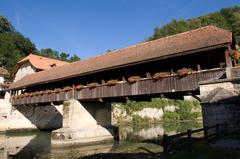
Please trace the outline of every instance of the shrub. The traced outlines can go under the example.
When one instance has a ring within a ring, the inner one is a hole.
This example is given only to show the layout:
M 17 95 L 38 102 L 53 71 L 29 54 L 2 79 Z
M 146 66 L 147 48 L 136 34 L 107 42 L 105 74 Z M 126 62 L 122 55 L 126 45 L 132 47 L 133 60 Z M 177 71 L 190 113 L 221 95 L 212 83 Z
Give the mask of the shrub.
M 149 117 L 144 117 L 144 118 L 138 115 L 133 115 L 132 118 L 132 122 L 135 123 L 141 124 L 142 123 L 149 123 L 150 121 L 150 123 L 154 122 L 154 119 L 148 118 Z
M 171 121 L 190 120 L 194 120 L 198 119 L 199 116 L 200 118 L 201 113 L 197 112 L 192 112 L 193 109 L 197 109 L 200 108 L 200 103 L 197 101 L 180 100 L 176 100 L 157 98 L 153 98 L 151 102 L 144 102 L 128 101 L 127 103 L 123 104 L 118 104 L 118 106 L 122 107 L 122 109 L 126 111 L 127 114 L 131 116 L 132 114 L 133 116 L 134 112 L 142 110 L 144 108 L 156 108 L 160 109 L 161 107 L 164 111 L 163 107 L 174 105 L 177 109 L 174 111 L 176 112 L 167 112 L 169 111 L 164 112 L 164 114 L 162 118 L 162 121 L 166 122 Z M 139 121 L 138 117 L 135 117 L 134 121 Z M 153 119 L 147 121 L 152 122 L 153 122 Z M 142 119 L 140 120 L 144 120 L 146 119 Z
M 180 119 L 180 115 L 176 112 L 165 112 L 162 118 L 164 121 L 179 121 Z

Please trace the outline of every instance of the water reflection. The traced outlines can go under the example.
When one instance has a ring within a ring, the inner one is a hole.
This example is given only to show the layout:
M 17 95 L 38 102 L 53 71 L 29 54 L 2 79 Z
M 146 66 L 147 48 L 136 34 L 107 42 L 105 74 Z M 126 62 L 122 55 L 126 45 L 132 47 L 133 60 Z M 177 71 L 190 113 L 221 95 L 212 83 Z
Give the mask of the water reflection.
M 64 158 L 75 158 L 87 155 L 99 153 L 118 152 L 138 152 L 138 146 L 144 147 L 145 144 L 146 148 L 151 147 L 156 150 L 160 150 L 158 144 L 152 143 L 147 143 L 146 141 L 158 140 L 164 133 L 170 134 L 174 134 L 178 132 L 184 131 L 189 128 L 197 128 L 202 126 L 202 124 L 191 122 L 183 123 L 168 123 L 148 125 L 119 125 L 119 134 L 120 142 L 111 143 L 85 146 L 72 147 L 60 148 L 62 149 L 51 148 L 51 142 L 50 140 L 51 136 L 51 132 L 40 132 L 19 134 L 19 133 L 10 134 L 6 134 L 0 135 L 0 159 L 17 158 L 23 159 L 40 158 L 58 158 L 58 156 L 67 156 Z
M 130 125 L 120 125 L 119 128 L 119 137 L 121 141 L 126 141 L 140 140 L 157 139 L 161 138 L 164 134 L 172 135 L 170 134 L 177 134 L 175 133 L 186 131 L 187 129 L 191 129 L 198 128 L 202 127 L 202 124 L 197 122 L 194 122 L 190 121 L 192 122 L 188 122 L 170 123 L 160 123 L 154 124 Z
M 1 156 L 3 159 L 12 158 L 24 158 L 28 159 L 29 158 L 33 158 L 41 155 L 41 154 L 50 152 L 50 133 L 46 132 L 36 132 L 34 133 L 26 133 L 24 134 L 20 133 L 15 133 L 3 135 L 2 134 L 0 138 L 1 150 L 3 150 Z

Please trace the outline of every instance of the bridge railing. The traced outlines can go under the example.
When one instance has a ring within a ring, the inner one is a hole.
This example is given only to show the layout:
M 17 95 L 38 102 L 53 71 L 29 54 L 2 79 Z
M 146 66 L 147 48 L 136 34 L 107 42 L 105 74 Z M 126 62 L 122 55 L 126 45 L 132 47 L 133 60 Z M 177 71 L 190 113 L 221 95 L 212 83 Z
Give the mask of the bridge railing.
M 163 78 L 158 80 L 150 78 L 142 79 L 134 83 L 124 82 L 123 81 L 114 85 L 108 86 L 110 85 L 102 85 L 94 87 L 88 88 L 77 89 L 73 88 L 61 91 L 56 91 L 50 90 L 44 93 L 37 93 L 17 96 L 10 99 L 13 105 L 18 105 L 38 103 L 54 102 L 61 101 L 65 101 L 70 99 L 87 100 L 103 98 L 108 98 L 125 97 L 142 95 L 161 94 L 175 92 L 181 92 L 194 91 L 199 89 L 198 82 L 202 81 L 211 80 L 215 80 L 221 78 L 225 73 L 225 69 L 219 68 L 220 69 L 215 69 L 203 71 L 196 72 L 189 75 L 185 77 L 181 78 L 175 75 Z

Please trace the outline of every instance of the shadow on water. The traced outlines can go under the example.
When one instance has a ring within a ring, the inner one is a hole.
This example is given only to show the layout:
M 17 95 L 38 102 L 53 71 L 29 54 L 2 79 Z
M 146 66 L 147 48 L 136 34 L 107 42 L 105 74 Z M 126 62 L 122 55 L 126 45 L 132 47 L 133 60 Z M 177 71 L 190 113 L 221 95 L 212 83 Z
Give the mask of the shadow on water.
M 97 144 L 85 146 L 80 146 L 60 148 L 56 149 L 51 148 L 51 132 L 44 132 L 26 133 L 16 134 L 8 133 L 5 135 L 0 135 L 0 159 L 16 158 L 25 159 L 38 158 L 42 159 L 53 158 L 115 158 L 159 158 L 159 155 L 163 148 L 160 146 L 161 140 L 161 136 L 165 133 L 171 134 L 179 132 L 184 131 L 189 128 L 196 128 L 201 127 L 201 124 L 196 123 L 192 122 L 186 122 L 184 123 L 170 123 L 147 125 L 119 125 L 119 134 L 120 140 L 113 143 Z
M 0 138 L 0 159 L 23 159 L 44 158 L 57 158 L 65 155 L 69 158 L 73 158 L 71 156 L 77 157 L 78 156 L 89 155 L 99 153 L 106 153 L 110 151 L 113 145 L 113 143 L 94 145 L 84 146 L 72 147 L 68 147 L 56 149 L 52 149 L 51 146 L 51 132 L 47 132 L 23 133 L 20 134 L 15 132 L 14 133 L 10 133 L 5 135 L 1 135 Z
M 29 133 L 25 134 L 21 133 L 21 134 L 12 133 L 1 136 L 1 146 L 3 151 L 1 155 L 5 159 L 11 158 L 14 159 L 21 159 L 21 158 L 25 159 L 37 158 L 35 157 L 39 156 L 44 153 L 49 153 L 50 151 L 50 141 L 51 143 L 50 136 L 50 132 L 37 132 L 33 133 Z

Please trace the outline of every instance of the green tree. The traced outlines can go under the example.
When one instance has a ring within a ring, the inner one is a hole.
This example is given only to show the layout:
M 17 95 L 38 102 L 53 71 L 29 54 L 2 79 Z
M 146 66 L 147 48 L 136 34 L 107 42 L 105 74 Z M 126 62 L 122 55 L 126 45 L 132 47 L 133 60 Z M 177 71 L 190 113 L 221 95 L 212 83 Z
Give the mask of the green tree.
M 50 48 L 44 48 L 46 49 L 41 49 L 39 53 L 40 56 L 42 56 L 55 59 L 59 59 L 59 52 L 54 50 Z
M 17 32 L 5 16 L 0 16 L 0 66 L 2 66 L 6 68 L 11 72 L 13 67 L 15 66 L 17 62 L 23 58 L 31 53 L 34 53 L 43 56 L 55 59 L 67 61 L 71 62 L 80 60 L 80 59 L 75 53 L 72 57 L 67 53 L 64 52 L 60 53 L 57 51 L 50 48 L 41 49 L 40 51 L 37 50 L 35 45 L 33 44 L 29 38 L 24 37 L 21 33 Z
M 173 20 L 169 23 L 160 27 L 155 28 L 154 31 L 153 35 L 146 39 L 148 40 L 146 41 L 153 40 L 175 34 L 190 30 L 209 25 L 213 25 L 218 27 L 221 28 L 231 30 L 235 35 L 238 44 L 240 44 L 240 6 L 234 6 L 236 7 L 231 7 L 222 9 L 218 12 L 213 13 L 195 18 L 187 20 Z
M 19 60 L 24 57 L 28 55 L 28 54 L 36 51 L 36 47 L 35 46 L 29 39 L 24 37 L 23 35 L 18 32 L 14 31 L 14 29 L 7 19 L 4 17 L 0 16 L 0 66 L 7 68 L 10 72 L 12 69 Z
M 14 28 L 13 27 L 6 17 L 2 16 L 0 16 L 0 33 L 13 32 L 14 32 Z
M 69 62 L 79 61 L 81 59 L 75 54 L 72 56 L 71 56 L 67 53 L 63 52 L 59 53 L 59 52 L 50 48 L 44 48 L 46 49 L 41 49 L 39 53 L 38 54 L 38 55 L 46 57 L 55 59 Z
M 69 61 L 72 62 L 78 61 L 81 60 L 80 57 L 75 54 L 74 55 L 70 57 Z
M 67 53 L 64 52 L 60 53 L 59 59 L 65 61 L 70 61 L 68 59 L 70 55 Z
M 20 33 L 15 31 L 15 30 L 11 24 L 7 19 L 6 17 L 2 16 L 0 16 L 0 66 L 7 68 L 10 72 L 12 69 L 19 60 L 26 56 L 30 53 L 34 52 L 37 50 L 34 44 L 29 39 L 25 37 Z

